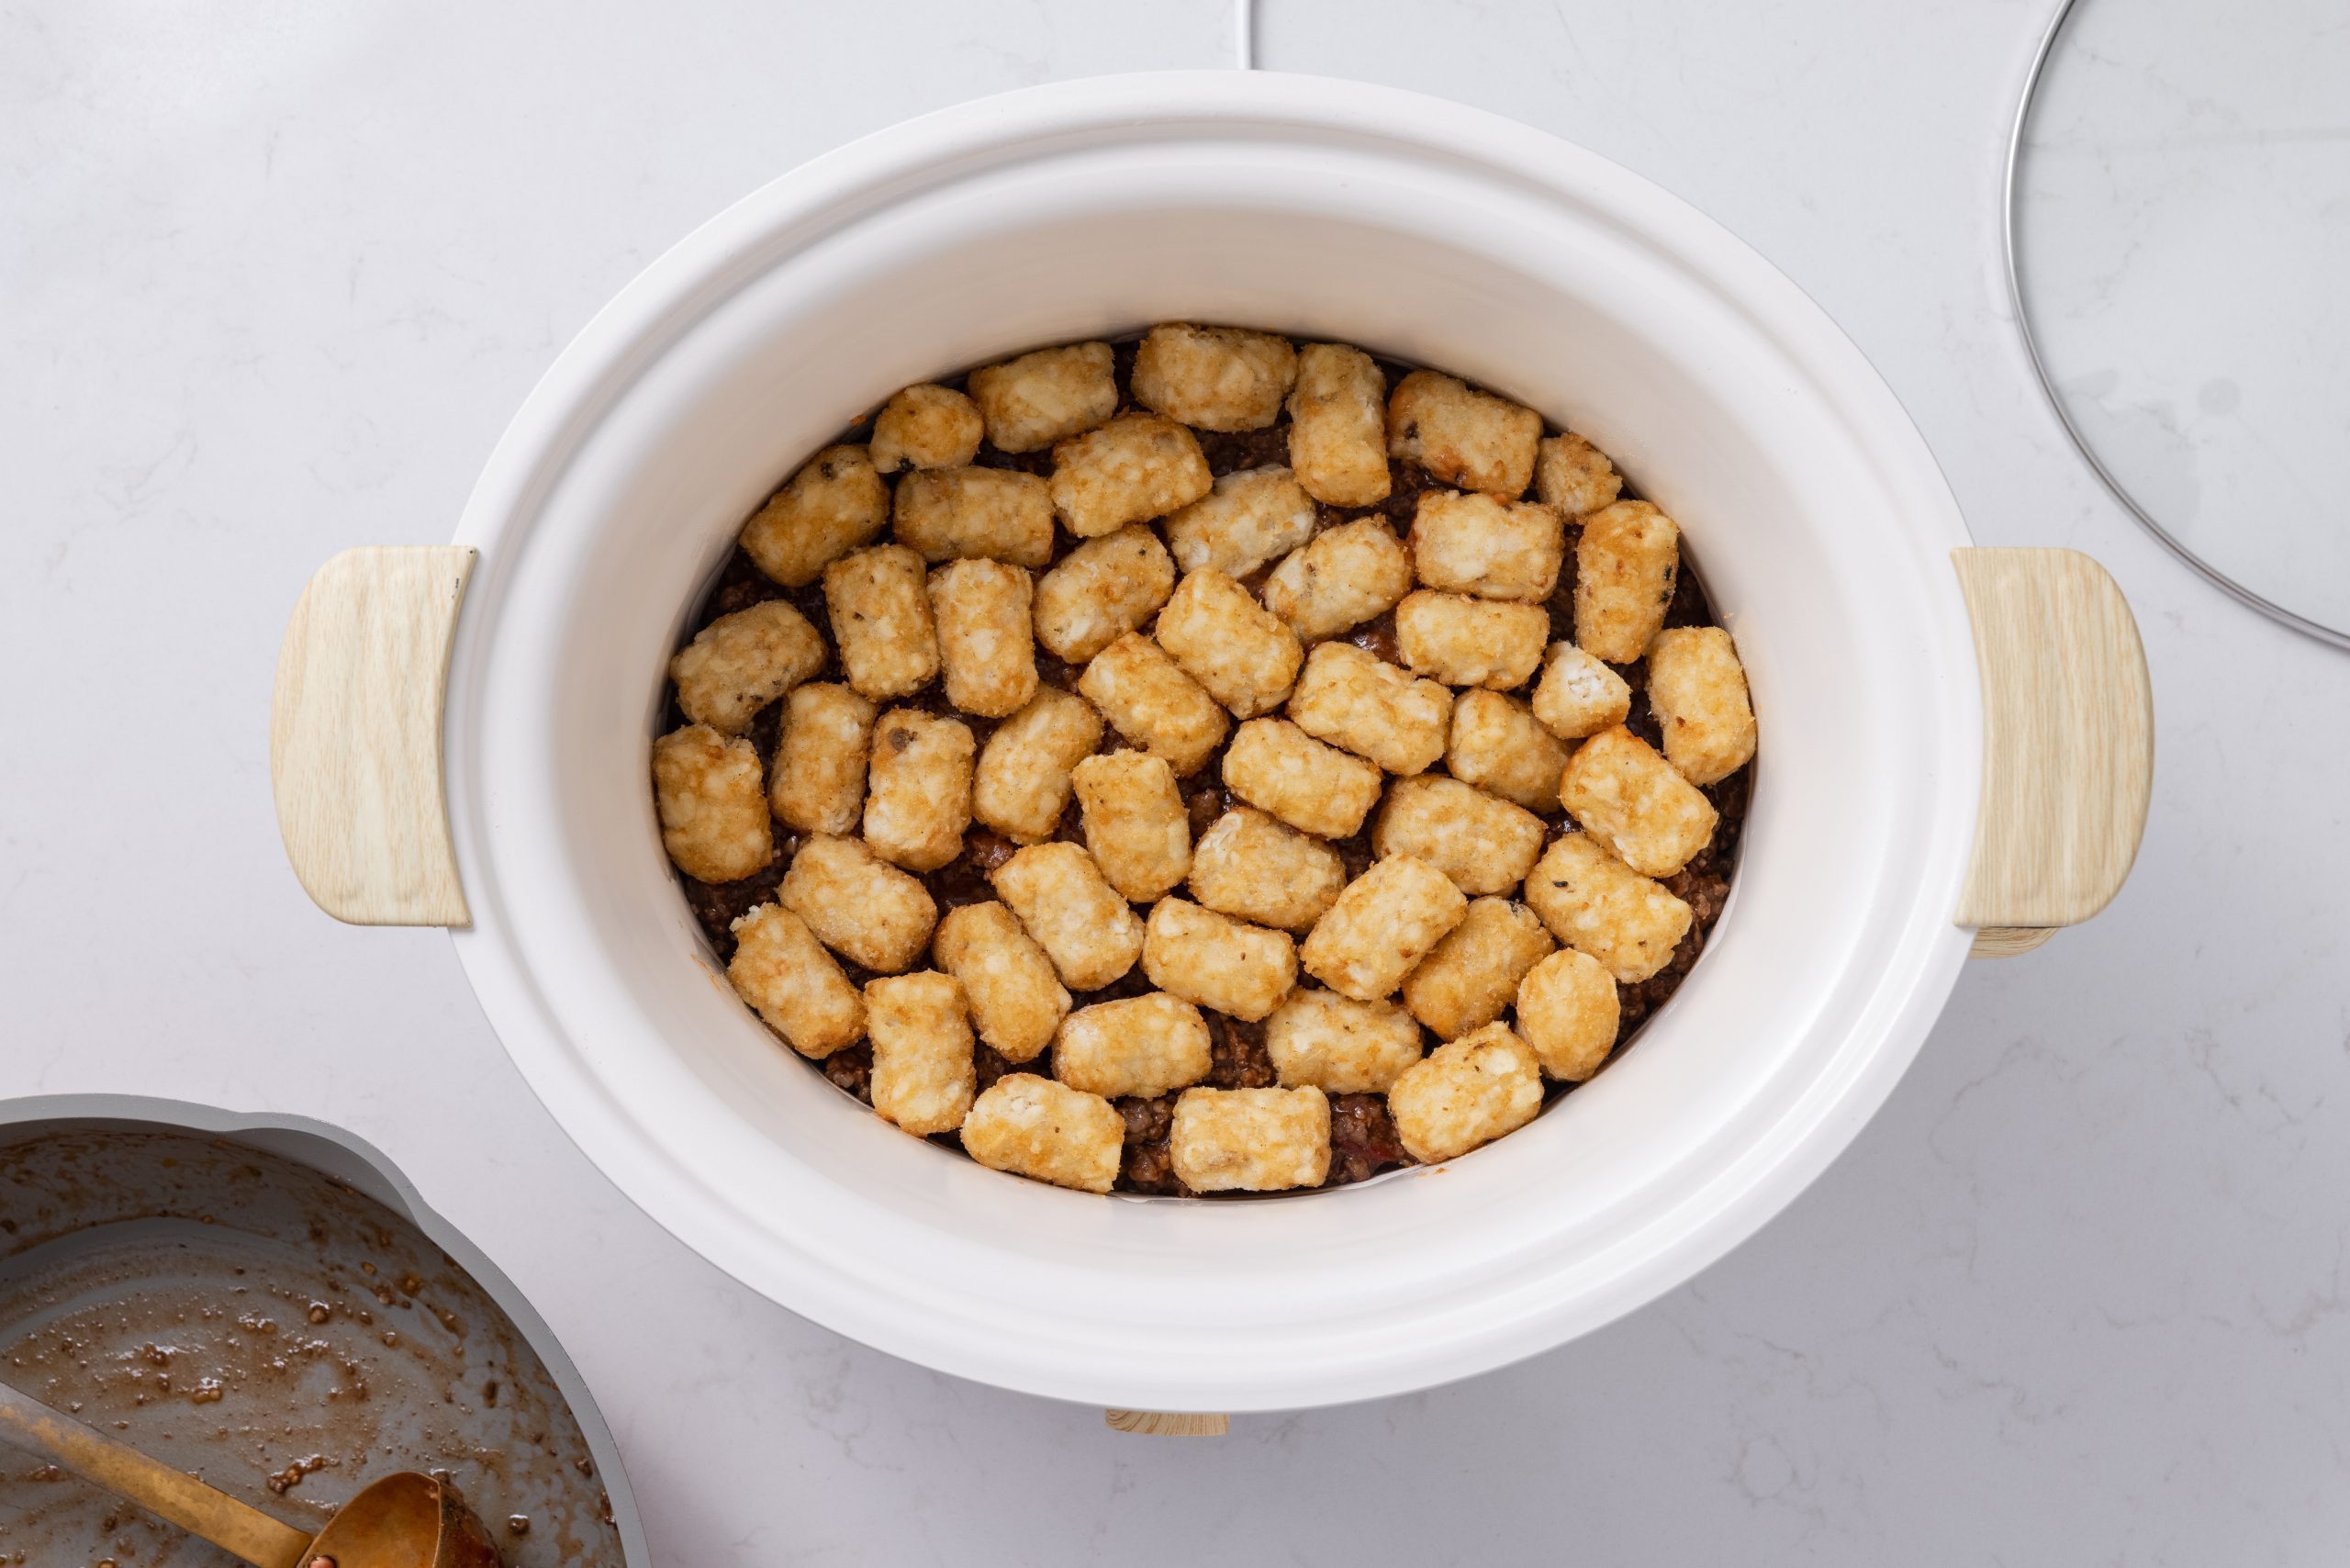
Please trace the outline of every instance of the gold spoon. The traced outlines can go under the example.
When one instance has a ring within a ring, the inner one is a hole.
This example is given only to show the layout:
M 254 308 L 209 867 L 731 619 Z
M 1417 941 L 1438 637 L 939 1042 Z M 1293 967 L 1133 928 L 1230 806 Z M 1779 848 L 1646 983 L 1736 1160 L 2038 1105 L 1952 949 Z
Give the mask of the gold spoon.
M 386 1475 L 368 1484 L 335 1513 L 315 1538 L 0 1382 L 0 1436 L 196 1535 L 257 1568 L 500 1568 L 487 1534 L 451 1485 L 413 1471 Z

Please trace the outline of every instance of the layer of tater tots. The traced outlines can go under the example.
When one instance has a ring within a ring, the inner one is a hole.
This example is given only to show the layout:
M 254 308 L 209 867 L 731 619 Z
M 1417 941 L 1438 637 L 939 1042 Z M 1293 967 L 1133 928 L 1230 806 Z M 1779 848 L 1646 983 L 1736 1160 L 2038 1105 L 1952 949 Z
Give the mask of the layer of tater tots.
M 870 541 L 888 521 L 891 497 L 865 447 L 849 445 L 828 447 L 816 454 L 743 528 L 738 542 L 764 575 L 785 587 L 800 588 L 814 582 L 831 562 Z
M 1113 415 L 1118 400 L 1112 348 L 1107 342 L 1092 342 L 1036 351 L 972 372 L 968 380 L 968 392 L 983 417 L 988 440 L 1002 451 L 1017 454 L 1042 450 L 1058 441 L 1101 425 Z
M 1148 902 L 1181 883 L 1190 869 L 1192 848 L 1189 816 L 1171 767 L 1162 759 L 1145 752 L 1127 750 L 1090 756 L 1078 764 L 1071 774 L 1088 847 L 1112 886 L 1129 902 Z
M 1153 640 L 1137 633 L 1129 633 L 1109 644 L 1088 663 L 1079 680 L 1079 691 L 1123 737 L 1165 759 L 1179 776 L 1189 776 L 1205 763 L 1230 727 L 1226 710 Z
M 1071 1005 L 1071 998 L 1054 970 L 1050 959 L 1003 904 L 990 901 L 952 908 L 939 922 L 932 946 L 935 961 L 963 985 L 969 1011 L 980 1038 L 1010 1062 L 1027 1062 L 1045 1050 Z
M 1548 611 L 1539 605 L 1489 600 L 1449 592 L 1424 589 L 1408 594 L 1396 608 L 1397 647 L 1406 667 L 1449 685 L 1506 689 L 1522 685 L 1532 677 L 1539 662 L 1550 627 Z
M 1624 722 L 1629 712 L 1631 694 L 1628 684 L 1603 661 L 1570 642 L 1553 643 L 1543 659 L 1542 673 L 1532 695 L 1532 709 L 1539 721 L 1561 740 L 1581 739 Z
M 1193 897 L 1204 907 L 1258 924 L 1300 933 L 1309 930 L 1335 901 L 1346 881 L 1341 857 L 1326 844 L 1254 807 L 1241 806 L 1223 813 L 1192 848 L 1188 882 Z
M 1539 1062 L 1532 1049 L 1504 1024 L 1496 1023 L 1438 1047 L 1399 1077 L 1388 1092 L 1388 1106 L 1400 1139 L 1414 1158 L 1427 1164 L 1454 1159 L 1524 1126 L 1539 1113 L 1544 1097 Z
M 1036 843 L 1051 836 L 1071 798 L 1071 769 L 1099 745 L 1102 734 L 1102 718 L 1085 700 L 1059 689 L 1043 686 L 1021 711 L 997 727 L 981 752 L 973 781 L 973 813 L 980 823 L 1017 843 Z
M 1412 588 L 1412 572 L 1408 552 L 1382 520 L 1369 516 L 1324 532 L 1284 559 L 1267 578 L 1263 592 L 1265 604 L 1306 644 L 1325 640 L 1393 610 Z
M 1535 479 L 1538 498 L 1570 517 L 1594 511 L 1617 500 L 1622 483 L 1608 457 L 1583 437 L 1571 432 L 1544 439 L 1539 445 Z
M 1054 445 L 1050 493 L 1058 516 L 1070 533 L 1081 538 L 1102 536 L 1126 525 L 1160 517 L 1206 496 L 1214 486 L 1208 465 L 1191 430 L 1156 415 L 1122 414 L 1100 428 Z
M 1617 501 L 1584 517 L 1577 549 L 1577 573 L 1573 599 L 1575 641 L 1582 649 L 1608 663 L 1624 664 L 1640 658 L 1662 625 L 1674 594 L 1678 567 L 1678 530 L 1673 520 L 1646 501 Z
M 1499 1018 L 1514 999 L 1522 977 L 1539 960 L 1553 951 L 1557 945 L 1537 916 L 1524 905 L 1504 898 L 1483 897 L 1472 900 L 1465 916 L 1406 977 L 1402 989 L 1402 1001 L 1414 1018 L 1444 1039 L 1454 1039 L 1481 1028 Z
M 800 845 L 777 890 L 778 901 L 799 916 L 825 946 L 867 969 L 889 975 L 910 969 L 927 946 L 936 920 L 936 902 L 919 879 L 880 858 L 860 839 L 816 834 Z
M 1421 1025 L 1404 1007 L 1386 1001 L 1363 1002 L 1326 990 L 1301 986 L 1265 1021 L 1264 1044 L 1282 1086 L 1316 1086 L 1330 1093 L 1384 1092 L 1404 1070 L 1422 1057 Z
M 1429 775 L 1395 780 L 1373 826 L 1372 847 L 1379 856 L 1407 856 L 1436 868 L 1470 896 L 1502 892 L 1519 884 L 1540 854 L 1545 830 L 1540 819 L 1523 808 L 1446 775 Z
M 1588 834 L 1572 832 L 1553 842 L 1524 882 L 1524 899 L 1560 941 L 1599 960 L 1621 984 L 1635 984 L 1651 978 L 1668 961 L 1694 919 L 1690 906 L 1658 882 L 1629 868 Z
M 1443 756 L 1454 703 L 1453 694 L 1444 685 L 1415 676 L 1351 644 L 1327 641 L 1314 647 L 1287 704 L 1288 718 L 1309 734 L 1366 758 L 1390 773 L 1407 776 L 1422 772 Z
M 1109 1193 L 1118 1173 L 1123 1148 L 1124 1119 L 1108 1101 L 1032 1073 L 1006 1074 L 976 1098 L 960 1129 L 963 1149 L 983 1166 L 1058 1185 L 1095 1193 Z
M 690 724 L 659 737 L 653 745 L 653 774 L 664 846 L 674 863 L 688 875 L 706 882 L 725 882 L 746 877 L 765 868 L 773 857 L 773 839 L 756 750 L 748 740 L 728 737 L 705 724 Z
M 934 384 L 909 386 L 891 397 L 876 418 L 869 451 L 875 469 L 887 475 L 907 466 L 917 470 L 954 467 L 971 463 L 984 433 L 984 421 L 975 403 L 964 394 Z
M 800 917 L 779 904 L 763 902 L 730 924 L 737 945 L 727 971 L 734 989 L 787 1043 L 805 1057 L 822 1058 L 864 1036 L 864 1008 L 859 991 Z
M 1584 741 L 1573 753 L 1561 777 L 1560 801 L 1577 822 L 1635 871 L 1660 879 L 1675 873 L 1708 843 L 1719 816 L 1712 802 L 1654 749 L 1626 728 L 1619 725 Z
M 1620 1023 L 1620 1001 L 1615 980 L 1602 962 L 1570 946 L 1542 958 L 1521 979 L 1516 998 L 1517 1032 L 1536 1051 L 1547 1075 L 1572 1082 L 1586 1080 L 1604 1063 L 1612 1047 Z
M 1384 375 L 1371 356 L 1357 348 L 1333 343 L 1313 343 L 1300 349 L 1296 380 L 1287 406 L 1292 421 L 1288 441 L 1291 464 L 1302 485 L 1315 499 L 1333 506 L 1361 507 L 1376 504 L 1390 494 L 1391 476 L 1386 456 Z
M 1419 496 L 1409 540 L 1416 577 L 1423 586 L 1494 599 L 1538 602 L 1550 598 L 1564 559 L 1564 523 L 1558 510 L 1537 502 L 1505 501 L 1489 495 L 1429 490 Z
M 1048 487 L 1042 477 L 1015 470 L 965 466 L 912 471 L 897 480 L 892 527 L 896 540 L 934 564 L 957 559 L 987 559 L 1038 569 L 1050 561 L 1054 541 L 1054 512 Z
M 1477 689 L 1462 693 L 1453 708 L 1445 756 L 1451 776 L 1539 814 L 1558 811 L 1557 784 L 1569 751 L 1538 719 L 1525 701 L 1498 692 Z
M 826 610 L 847 683 L 862 695 L 878 701 L 912 694 L 934 678 L 939 667 L 938 644 L 926 591 L 926 572 L 921 555 L 905 546 L 889 543 L 854 552 L 823 568 Z
M 865 988 L 867 1034 L 872 1045 L 871 1093 L 875 1112 L 907 1132 L 922 1137 L 959 1128 L 974 1099 L 976 1078 L 972 1035 L 959 983 L 948 975 L 924 971 L 871 980 Z
M 873 734 L 867 797 L 863 820 L 865 840 L 882 857 L 915 872 L 935 870 L 959 855 L 969 821 L 976 743 L 969 727 L 959 721 L 914 709 L 898 709 L 882 714 Z
M 1147 922 L 1143 963 L 1146 974 L 1161 991 L 1243 1021 L 1258 1021 L 1272 1012 L 1295 986 L 1296 943 L 1288 933 L 1244 923 L 1180 898 L 1167 896 L 1155 904 Z
M 1297 373 L 1297 353 L 1287 340 L 1274 334 L 1241 329 L 1172 323 L 1153 327 L 1138 346 L 1131 375 L 1135 399 L 1145 407 L 1193 428 L 1215 431 L 1242 431 L 1264 429 L 1276 421 Z
M 1166 547 L 1147 526 L 1136 524 L 1076 545 L 1036 583 L 1034 602 L 1035 640 L 1056 657 L 1073 664 L 1083 664 L 1120 637 L 1145 625 L 1170 595 L 1175 580 L 1174 563 Z
M 766 600 L 711 622 L 672 658 L 669 673 L 677 688 L 679 704 L 688 719 L 731 735 L 742 734 L 757 711 L 813 675 L 824 660 L 822 637 L 807 619 L 787 602 Z
M 1001 718 L 1017 711 L 1033 697 L 1038 686 L 1031 614 L 1032 577 L 1026 568 L 991 560 L 965 559 L 933 569 L 926 584 L 938 641 L 946 699 L 953 707 L 981 717 Z
M 1300 830 L 1328 838 L 1345 838 L 1356 833 L 1380 794 L 1383 775 L 1373 764 L 1323 743 L 1286 720 L 1259 718 L 1240 725 L 1225 755 L 1221 771 L 1225 784 L 1244 800 Z
M 1212 1067 L 1211 1038 L 1207 1024 L 1196 1005 L 1174 996 L 1157 992 L 1081 1007 L 1066 1017 L 1056 1037 L 1053 1053 L 1054 1076 L 1069 1086 L 1109 1098 L 1151 1097 L 1202 1081 Z
M 1532 480 L 1542 419 L 1536 411 L 1469 386 L 1455 377 L 1423 369 L 1407 374 L 1392 393 L 1387 409 L 1388 454 L 1416 463 L 1442 481 L 1510 500 L 1522 496 Z
M 1035 845 L 1019 850 L 996 868 L 990 878 L 997 892 L 1051 959 L 1060 980 L 1073 991 L 1100 990 L 1125 975 L 1140 957 L 1143 946 L 1142 922 L 1106 880 L 1089 853 L 1076 845 L 1057 842 Z
M 1315 1087 L 1236 1089 L 1192 1088 L 1177 1099 L 1169 1146 L 1175 1176 L 1194 1192 L 1249 1191 L 1263 1192 L 1319 1186 L 1326 1177 L 1330 1156 L 1330 1110 L 1325 1092 Z
M 1743 669 L 1730 633 L 1721 627 L 1673 628 L 1660 632 L 1651 643 L 1647 661 L 1649 705 L 1660 724 L 1664 757 L 1693 784 L 1707 785 L 1726 778 L 1752 758 L 1758 733 Z
M 1200 569 L 1185 576 L 1158 614 L 1154 635 L 1158 645 L 1234 716 L 1247 720 L 1278 707 L 1295 681 L 1304 654 L 1297 637 L 1232 577 L 1213 569 Z
M 1165 519 L 1167 545 L 1185 572 L 1212 569 L 1240 579 L 1304 544 L 1315 533 L 1317 514 L 1315 503 L 1287 467 L 1269 466 L 1232 472 L 1215 479 L 1212 493 Z
M 1407 975 L 1466 914 L 1468 900 L 1440 869 L 1401 855 L 1378 861 L 1346 888 L 1299 949 L 1302 968 L 1327 988 L 1360 1001 L 1381 1001 L 1393 992 Z
M 773 816 L 800 832 L 842 834 L 854 832 L 861 822 L 872 729 L 878 713 L 874 704 L 845 685 L 817 684 L 799 686 L 788 696 L 767 793 Z

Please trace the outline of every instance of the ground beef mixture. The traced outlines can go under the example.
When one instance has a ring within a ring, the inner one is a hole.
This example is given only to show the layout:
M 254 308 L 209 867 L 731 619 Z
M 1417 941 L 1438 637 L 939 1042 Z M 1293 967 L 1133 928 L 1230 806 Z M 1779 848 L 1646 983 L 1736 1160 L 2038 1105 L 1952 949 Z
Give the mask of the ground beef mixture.
M 1735 869 L 1753 768 L 1751 764 L 1704 790 L 1721 815 L 1711 843 L 1663 885 L 1693 907 L 1694 923 L 1667 964 L 1647 981 L 1618 987 L 1621 1017 L 1617 1047 L 1619 1052 L 1683 982 L 1720 916 Z M 1381 1094 L 1332 1094 L 1332 1156 L 1326 1186 L 1346 1185 L 1410 1163 Z M 828 655 L 813 680 L 843 679 L 821 583 L 790 590 L 765 577 L 738 545 L 678 641 L 681 647 L 711 621 L 765 600 L 784 598 L 825 634 Z M 1114 1102 L 1125 1124 L 1118 1191 L 1158 1195 L 1188 1195 L 1172 1169 L 1168 1144 L 1177 1094 Z M 712 885 L 679 874 L 687 902 L 722 964 L 733 956 L 732 921 L 771 897 L 800 845 L 799 835 L 776 823 L 776 857 L 766 870 L 738 881 Z M 987 877 L 1019 847 L 984 826 L 973 824 L 957 858 L 923 878 L 942 911 L 995 897 Z M 1203 1010 L 1211 1026 L 1213 1065 L 1207 1085 L 1225 1089 L 1271 1086 L 1278 1081 L 1259 1025 Z M 1287 415 L 1267 430 L 1237 433 L 1194 432 L 1214 476 L 1288 462 Z M 1389 498 L 1368 509 L 1317 508 L 1320 530 L 1376 514 L 1401 536 L 1408 533 L 1420 493 L 1441 484 L 1414 464 L 1394 460 Z M 1240 801 L 1222 785 L 1222 747 L 1182 784 L 1194 839 Z M 809 1065 L 845 1092 L 870 1106 L 870 1045 L 861 1042 Z M 1685 540 L 1667 627 L 1713 625 L 1716 621 Z M 1572 641 L 1578 528 L 1569 520 L 1565 561 L 1550 605 L 1553 640 Z M 981 1043 L 976 1047 L 977 1087 L 981 1092 L 1009 1071 L 1051 1074 L 1051 1053 L 1017 1066 Z M 1643 665 L 1613 666 L 1633 689 L 1628 728 L 1653 745 L 1661 735 L 1647 700 Z M 1392 611 L 1343 634 L 1343 640 L 1400 666 Z M 983 746 L 998 722 L 952 709 L 936 681 L 922 693 L 891 703 L 955 714 Z M 1139 964 L 1104 990 L 1072 993 L 1072 1009 L 1152 991 Z M 975 464 L 1050 475 L 1051 452 L 1010 454 L 983 442 Z M 773 765 L 783 704 L 761 711 L 746 732 L 766 768 Z M 1368 818 L 1361 833 L 1335 844 L 1350 881 L 1374 861 Z M 1074 691 L 1082 668 L 1061 662 L 1040 646 L 1034 651 L 1040 681 Z M 1131 341 L 1114 345 L 1122 413 L 1137 408 L 1126 396 L 1135 348 Z M 1080 813 L 1072 801 L 1053 835 L 1083 844 Z M 688 722 L 673 693 L 660 722 L 664 732 Z M 836 440 L 854 443 L 869 438 L 869 421 L 850 428 Z M 860 986 L 872 975 L 835 955 L 851 981 Z M 1079 543 L 1063 531 L 1056 531 L 1055 560 Z M 1130 743 L 1106 728 L 1102 751 L 1124 750 Z M 1413 367 L 1382 360 L 1391 386 Z M 960 1149 L 957 1135 L 947 1132 L 930 1140 Z M 1243 581 L 1259 590 L 1270 566 Z M 1550 1084 L 1551 1102 L 1579 1086 Z M 1626 475 L 1621 498 L 1640 498 Z M 1219 1195 L 1252 1199 L 1284 1195 L 1277 1193 Z

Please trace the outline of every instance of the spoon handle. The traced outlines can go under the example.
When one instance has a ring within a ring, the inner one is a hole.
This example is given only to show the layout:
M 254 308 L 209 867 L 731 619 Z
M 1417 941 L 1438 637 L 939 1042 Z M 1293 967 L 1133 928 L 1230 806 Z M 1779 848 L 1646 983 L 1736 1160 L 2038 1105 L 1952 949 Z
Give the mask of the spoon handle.
M 260 1568 L 300 1568 L 310 1536 L 0 1382 L 0 1439 L 33 1451 Z

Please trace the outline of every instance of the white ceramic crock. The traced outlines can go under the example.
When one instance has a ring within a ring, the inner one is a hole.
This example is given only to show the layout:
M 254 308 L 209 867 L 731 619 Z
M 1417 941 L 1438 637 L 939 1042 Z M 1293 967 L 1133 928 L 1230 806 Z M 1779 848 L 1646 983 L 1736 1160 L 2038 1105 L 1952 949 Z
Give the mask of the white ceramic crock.
M 488 1017 L 539 1095 L 591 1159 L 658 1221 L 748 1285 L 846 1336 L 938 1369 L 1042 1395 L 1169 1410 L 1288 1408 L 1393 1394 L 1494 1368 L 1586 1332 L 1684 1281 L 1762 1225 L 1846 1146 L 1919 1047 L 1975 935 L 1956 923 L 1985 790 L 1985 699 L 1953 553 L 1969 536 L 1922 441 L 1862 355 L 1799 291 L 1729 233 L 1657 188 L 1577 148 L 1485 113 L 1387 89 L 1292 76 L 1190 73 L 1080 81 L 965 106 L 868 138 L 784 176 L 700 229 L 631 285 L 559 358 L 499 443 L 456 532 L 479 557 L 469 586 L 440 571 L 442 610 L 463 591 L 441 730 L 431 729 L 431 669 L 398 666 L 428 753 L 439 736 L 460 905 L 370 902 L 368 881 L 430 879 L 429 843 L 370 873 L 366 846 L 319 852 L 319 832 L 381 840 L 400 784 L 361 768 L 308 805 L 302 734 L 362 723 L 368 681 L 280 693 L 280 810 L 306 886 L 344 917 L 449 924 Z M 1029 346 L 1133 330 L 1167 318 L 1237 322 L 1359 343 L 1480 380 L 1591 436 L 1671 514 L 1746 658 L 1763 741 L 1742 861 L 1727 913 L 1693 976 L 1622 1060 L 1527 1129 L 1460 1160 L 1332 1192 L 1248 1204 L 1090 1196 L 1006 1178 L 890 1127 L 794 1060 L 731 993 L 677 893 L 645 784 L 666 657 L 744 517 L 806 454 L 898 386 Z M 368 656 L 348 617 L 390 616 L 382 589 L 337 614 L 307 602 L 287 645 Z M 2061 924 L 1998 913 L 1969 924 Z

